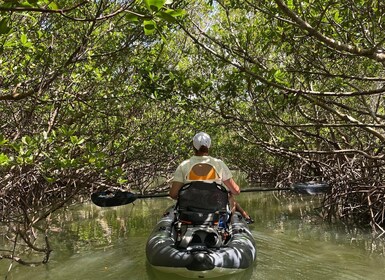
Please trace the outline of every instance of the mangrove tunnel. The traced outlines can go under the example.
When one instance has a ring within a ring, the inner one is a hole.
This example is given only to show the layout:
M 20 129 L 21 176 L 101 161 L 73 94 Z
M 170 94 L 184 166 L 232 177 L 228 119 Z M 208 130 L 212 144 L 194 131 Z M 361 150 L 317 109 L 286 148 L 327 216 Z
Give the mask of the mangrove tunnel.
M 383 239 L 385 231 L 385 175 L 384 158 L 385 132 L 385 35 L 384 31 L 385 1 L 288 1 L 201 0 L 87 1 L 47 1 L 0 1 L 0 237 L 6 246 L 0 249 L 0 260 L 9 260 L 28 265 L 48 263 L 52 249 L 50 242 L 52 213 L 67 206 L 88 201 L 94 191 L 121 189 L 143 194 L 167 192 L 175 167 L 191 154 L 191 138 L 198 130 L 211 134 L 213 141 L 211 155 L 222 159 L 241 174 L 249 187 L 267 186 L 275 188 L 286 188 L 297 182 L 327 182 L 332 189 L 324 195 L 319 214 L 328 223 L 342 223 L 348 227 L 369 230 L 374 238 Z M 29 251 L 40 253 L 42 259 L 33 262 L 22 257 Z

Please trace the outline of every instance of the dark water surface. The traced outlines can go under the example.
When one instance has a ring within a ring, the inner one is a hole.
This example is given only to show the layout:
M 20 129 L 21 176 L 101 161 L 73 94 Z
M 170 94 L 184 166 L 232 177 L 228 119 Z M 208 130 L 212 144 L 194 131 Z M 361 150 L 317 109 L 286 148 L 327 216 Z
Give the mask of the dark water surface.
M 225 279 L 285 279 L 292 280 L 343 279 L 347 280 L 360 279 L 380 280 L 385 279 L 385 262 L 384 249 L 381 243 L 372 242 L 369 235 L 358 233 L 353 235 L 344 228 L 327 225 L 313 215 L 314 210 L 319 204 L 319 199 L 315 197 L 303 197 L 299 196 L 283 197 L 272 193 L 242 193 L 238 200 L 250 213 L 255 221 L 251 228 L 257 244 L 257 260 L 252 268 L 244 273 Z M 141 280 L 166 279 L 180 279 L 180 277 L 159 274 L 148 267 L 145 255 L 145 244 L 150 233 L 163 212 L 173 201 L 167 198 L 140 199 L 133 204 L 111 208 L 100 208 L 91 204 L 80 205 L 57 214 L 51 236 L 51 244 L 53 251 L 49 264 L 31 268 L 12 263 L 12 269 L 8 272 L 11 263 L 7 260 L 0 260 L 0 279 L 15 280 L 112 280 L 135 279 Z M 27 256 L 31 260 L 39 260 L 42 256 Z

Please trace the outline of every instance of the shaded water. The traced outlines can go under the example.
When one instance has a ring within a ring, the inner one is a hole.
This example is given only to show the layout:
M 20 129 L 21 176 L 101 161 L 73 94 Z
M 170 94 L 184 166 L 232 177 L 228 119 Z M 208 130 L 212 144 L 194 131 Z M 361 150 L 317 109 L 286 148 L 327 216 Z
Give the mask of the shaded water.
M 344 229 L 330 226 L 317 219 L 313 211 L 319 204 L 318 198 L 294 196 L 286 198 L 279 197 L 272 193 L 242 193 L 238 200 L 251 214 L 256 222 L 250 226 L 257 244 L 257 260 L 251 269 L 240 275 L 230 277 L 227 279 L 302 279 L 344 279 L 348 280 L 359 279 L 384 279 L 385 271 L 385 262 L 384 249 L 378 244 L 371 242 L 369 235 L 359 234 L 353 236 Z M 168 275 L 162 275 L 151 270 L 146 263 L 145 248 L 147 238 L 163 212 L 173 202 L 167 198 L 137 200 L 134 204 L 112 208 L 100 208 L 90 204 L 84 204 L 58 214 L 55 223 L 56 227 L 52 234 L 51 245 L 54 250 L 48 264 L 32 268 L 13 264 L 11 271 L 7 272 L 11 262 L 5 260 L 0 260 L 0 280 L 8 276 L 7 280 L 77 280 L 110 280 L 133 279 L 145 280 L 162 279 L 181 279 Z M 28 259 L 34 259 L 33 255 Z

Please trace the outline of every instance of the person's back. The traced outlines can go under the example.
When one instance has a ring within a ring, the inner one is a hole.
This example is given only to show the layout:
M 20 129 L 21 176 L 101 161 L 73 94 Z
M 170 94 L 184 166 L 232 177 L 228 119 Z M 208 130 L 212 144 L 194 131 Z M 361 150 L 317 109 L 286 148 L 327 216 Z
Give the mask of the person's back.
M 211 183 L 213 182 L 225 186 L 230 195 L 229 199 L 231 206 L 233 212 L 237 206 L 243 216 L 250 222 L 252 222 L 252 220 L 249 216 L 234 200 L 233 195 L 237 195 L 240 193 L 240 189 L 233 179 L 231 172 L 227 166 L 222 160 L 209 156 L 209 149 L 211 145 L 211 139 L 209 135 L 203 132 L 198 132 L 193 138 L 193 148 L 195 153 L 196 154 L 189 159 L 184 161 L 177 167 L 169 194 L 173 199 L 177 199 L 179 191 L 184 185 L 195 181 L 199 181 Z
M 231 178 L 231 173 L 227 166 L 220 160 L 205 154 L 203 155 L 195 155 L 188 159 L 182 162 L 178 167 L 174 174 L 173 182 L 179 182 L 184 184 L 195 181 L 214 182 L 218 184 L 223 184 L 223 182 Z

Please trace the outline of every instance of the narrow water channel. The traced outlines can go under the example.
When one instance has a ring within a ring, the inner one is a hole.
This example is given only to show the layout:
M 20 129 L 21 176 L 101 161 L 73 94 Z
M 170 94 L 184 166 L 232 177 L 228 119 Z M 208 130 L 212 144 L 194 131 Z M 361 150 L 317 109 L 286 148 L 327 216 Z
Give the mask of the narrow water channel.
M 385 262 L 384 249 L 381 243 L 372 242 L 369 235 L 358 232 L 354 235 L 343 227 L 330 226 L 315 217 L 313 209 L 319 205 L 319 200 L 315 197 L 303 197 L 295 195 L 286 198 L 269 191 L 269 193 L 242 193 L 238 200 L 251 214 L 255 221 L 251 228 L 257 244 L 257 258 L 254 267 L 242 274 L 234 276 L 227 279 L 252 279 L 275 280 L 280 279 L 297 280 L 338 279 L 353 280 L 357 279 L 382 280 L 385 276 Z M 91 204 L 80 205 L 57 214 L 51 240 L 53 251 L 50 262 L 46 265 L 31 268 L 12 263 L 12 269 L 8 272 L 11 263 L 7 260 L 0 260 L 0 280 L 112 280 L 135 279 L 142 280 L 165 279 L 181 279 L 167 275 L 162 275 L 150 269 L 146 263 L 145 248 L 147 238 L 164 210 L 174 202 L 167 198 L 137 200 L 134 204 L 111 208 L 100 208 Z M 27 256 L 33 260 L 37 256 Z

